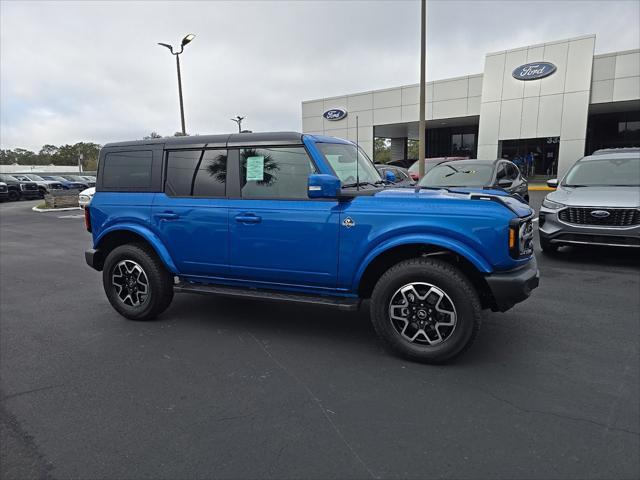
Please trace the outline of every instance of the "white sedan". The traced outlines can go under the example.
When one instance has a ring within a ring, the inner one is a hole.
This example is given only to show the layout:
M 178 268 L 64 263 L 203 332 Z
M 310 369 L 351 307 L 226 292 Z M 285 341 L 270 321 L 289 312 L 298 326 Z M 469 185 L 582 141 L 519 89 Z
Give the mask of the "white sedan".
M 84 207 L 89 204 L 95 193 L 95 187 L 90 187 L 80 192 L 79 197 L 79 205 L 82 209 L 86 208 Z

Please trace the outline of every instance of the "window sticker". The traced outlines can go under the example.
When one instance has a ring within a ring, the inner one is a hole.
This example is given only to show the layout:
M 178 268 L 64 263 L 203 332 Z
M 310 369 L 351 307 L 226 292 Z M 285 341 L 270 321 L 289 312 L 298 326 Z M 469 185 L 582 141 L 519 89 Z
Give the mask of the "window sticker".
M 246 181 L 264 181 L 264 156 L 252 156 L 246 158 Z

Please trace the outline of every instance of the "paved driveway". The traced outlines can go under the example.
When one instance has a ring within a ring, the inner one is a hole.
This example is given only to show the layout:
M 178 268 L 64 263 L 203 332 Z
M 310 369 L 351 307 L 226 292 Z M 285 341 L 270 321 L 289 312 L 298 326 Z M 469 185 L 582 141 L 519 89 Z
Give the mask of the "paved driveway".
M 639 478 L 639 364 L 640 258 L 627 252 L 594 249 L 565 251 L 556 258 L 539 255 L 543 283 L 531 299 L 505 314 L 487 314 L 475 346 L 454 364 L 436 367 L 414 364 L 384 353 L 372 329 L 366 310 L 356 313 L 199 296 L 179 296 L 158 322 L 140 323 L 123 320 L 109 306 L 101 289 L 101 277 L 84 264 L 83 251 L 90 243 L 80 218 L 72 213 L 34 214 L 25 202 L 0 205 L 0 401 L 2 478 L 256 478 L 261 477 L 370 478 Z

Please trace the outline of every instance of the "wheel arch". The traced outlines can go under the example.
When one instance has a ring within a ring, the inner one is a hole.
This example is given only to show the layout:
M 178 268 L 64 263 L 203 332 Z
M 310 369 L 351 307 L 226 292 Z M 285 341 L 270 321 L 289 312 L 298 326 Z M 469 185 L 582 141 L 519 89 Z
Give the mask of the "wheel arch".
M 96 251 L 100 252 L 97 261 L 97 269 L 101 270 L 107 255 L 114 249 L 122 245 L 134 243 L 146 245 L 152 249 L 167 269 L 174 274 L 178 273 L 176 266 L 168 251 L 157 236 L 146 229 L 131 225 L 125 226 L 114 226 L 102 232 L 95 242 L 95 247 Z
M 470 256 L 449 245 L 445 246 L 438 243 L 415 239 L 404 242 L 394 242 L 383 248 L 376 249 L 367 257 L 360 270 L 355 284 L 358 294 L 361 298 L 370 298 L 374 287 L 380 277 L 392 266 L 407 259 L 428 256 L 435 256 L 457 267 L 469 278 L 479 295 L 483 308 L 494 308 L 495 301 L 483 274 L 492 272 L 491 266 L 480 256 Z

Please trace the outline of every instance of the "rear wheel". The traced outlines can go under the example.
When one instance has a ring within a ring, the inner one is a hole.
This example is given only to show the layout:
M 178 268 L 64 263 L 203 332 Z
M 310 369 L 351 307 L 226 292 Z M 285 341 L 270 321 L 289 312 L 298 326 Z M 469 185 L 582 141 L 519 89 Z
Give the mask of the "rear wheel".
M 481 321 L 481 308 L 478 295 L 470 281 L 459 269 L 443 261 L 431 258 L 419 258 L 404 261 L 391 268 L 380 278 L 373 291 L 371 302 L 371 316 L 374 327 L 386 346 L 394 352 L 412 360 L 428 363 L 441 363 L 450 360 L 470 347 L 478 332 Z
M 130 244 L 117 247 L 106 258 L 103 270 L 103 286 L 108 299 L 115 310 L 126 318 L 133 320 L 151 320 L 168 308 L 173 298 L 172 276 L 166 269 L 155 253 L 143 245 L 135 244 Z

